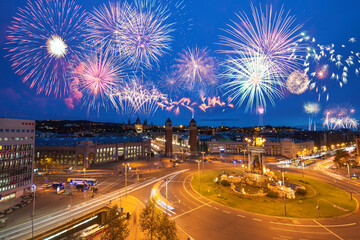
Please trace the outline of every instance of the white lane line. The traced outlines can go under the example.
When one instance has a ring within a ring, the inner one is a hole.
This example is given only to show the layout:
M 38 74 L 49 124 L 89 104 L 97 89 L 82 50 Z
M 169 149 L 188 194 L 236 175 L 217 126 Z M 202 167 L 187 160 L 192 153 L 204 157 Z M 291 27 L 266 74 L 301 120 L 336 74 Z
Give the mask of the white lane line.
M 215 207 L 213 207 L 214 209 L 219 210 L 219 208 Z
M 38 233 L 40 233 L 40 227 L 41 229 L 41 233 L 44 232 L 50 228 L 54 228 L 62 224 L 61 220 L 65 221 L 68 220 L 68 211 L 60 210 L 50 215 L 55 217 L 49 217 L 49 215 L 44 215 L 34 219 L 34 227 L 39 229 Z M 93 211 L 96 207 L 100 207 L 106 204 L 109 200 L 113 200 L 119 198 L 119 190 L 115 190 L 99 198 L 82 203 L 87 207 L 82 207 L 78 204 L 74 206 L 72 212 L 73 214 L 73 218 L 90 211 L 89 208 Z M 31 233 L 31 220 L 4 230 L 0 232 L 3 238 L 7 236 L 12 239 L 21 238 L 21 236 L 30 235 Z M 175 172 L 159 178 L 152 178 L 143 182 L 135 183 L 131 185 L 134 188 L 126 192 L 130 193 L 145 187 L 156 182 L 161 179 L 168 177 L 172 175 L 182 173 L 180 172 L 188 171 L 188 169 Z M 126 195 L 123 189 L 121 196 Z M 20 227 L 22 229 L 19 231 Z
M 208 204 L 204 204 L 197 207 L 181 214 L 175 216 L 171 219 L 173 220 L 184 215 L 194 211 L 205 206 L 209 205 L 209 202 Z
M 245 218 L 245 216 L 241 215 L 236 215 L 239 217 Z
M 343 238 L 342 238 L 336 234 L 332 231 L 327 228 L 326 227 L 315 220 L 313 220 L 313 221 L 321 226 L 330 233 L 336 237 L 341 240 L 343 240 Z
M 278 236 L 282 238 L 292 239 L 294 237 L 286 236 Z
M 230 214 L 230 212 L 228 211 L 223 210 L 224 213 Z
M 296 233 L 311 234 L 317 234 L 326 235 L 330 235 L 330 233 L 328 232 L 313 232 L 299 231 L 287 229 L 275 228 L 271 228 L 272 230 L 281 231 L 292 232 Z
M 296 227 L 300 227 L 317 228 L 321 228 L 321 226 L 317 225 L 307 225 L 295 224 L 291 224 L 275 222 L 271 222 L 269 223 L 280 225 Z M 347 223 L 349 224 L 332 225 L 323 225 L 328 228 L 345 227 L 356 225 L 358 223 Z
M 261 219 L 253 218 L 254 221 L 263 221 Z

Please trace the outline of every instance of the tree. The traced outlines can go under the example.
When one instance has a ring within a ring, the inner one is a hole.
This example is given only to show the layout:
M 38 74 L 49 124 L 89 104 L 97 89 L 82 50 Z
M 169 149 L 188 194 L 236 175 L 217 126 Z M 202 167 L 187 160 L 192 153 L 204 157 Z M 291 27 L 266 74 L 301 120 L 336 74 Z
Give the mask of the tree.
M 345 164 L 349 159 L 351 157 L 349 153 L 346 151 L 342 149 L 340 149 L 336 151 L 335 154 L 334 162 L 339 168 L 345 165 Z
M 168 215 L 158 210 L 153 203 L 149 202 L 143 210 L 140 216 L 140 227 L 141 229 L 149 239 L 168 240 L 177 240 L 176 230 L 176 226 L 175 221 L 171 220 Z
M 109 212 L 109 221 L 108 226 L 103 234 L 101 239 L 104 240 L 110 239 L 115 240 L 125 240 L 128 236 L 130 231 L 128 227 L 128 223 L 125 218 L 119 216 L 118 207 L 116 204 Z
M 145 235 L 151 239 L 153 239 L 154 235 L 155 235 L 156 227 L 158 223 L 158 219 L 157 218 L 159 214 L 158 213 L 153 203 L 151 202 L 147 204 L 141 213 L 140 218 L 140 228 L 145 234 Z
M 159 222 L 157 228 L 156 235 L 157 239 L 162 240 L 173 240 L 177 239 L 176 230 L 177 232 L 175 221 L 171 220 L 167 214 L 163 213 L 162 213 L 159 219 Z
M 45 167 L 46 171 L 46 173 L 48 172 L 48 168 L 51 167 L 56 166 L 57 162 L 56 164 L 56 161 L 53 160 L 53 158 L 48 157 L 40 160 L 40 165 L 44 167 Z

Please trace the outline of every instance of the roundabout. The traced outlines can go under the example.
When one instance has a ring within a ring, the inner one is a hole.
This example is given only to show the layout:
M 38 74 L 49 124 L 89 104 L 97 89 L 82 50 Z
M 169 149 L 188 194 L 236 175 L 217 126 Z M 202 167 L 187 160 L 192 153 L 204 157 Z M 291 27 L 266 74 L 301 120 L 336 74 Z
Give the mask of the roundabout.
M 319 218 L 314 210 L 314 217 L 309 217 L 301 218 L 285 216 L 282 210 L 279 216 L 256 213 L 225 205 L 204 195 L 200 194 L 203 190 L 207 192 L 207 190 L 201 182 L 199 194 L 198 183 L 196 177 L 199 172 L 195 164 L 191 164 L 187 166 L 190 170 L 177 175 L 168 185 L 168 199 L 174 208 L 171 218 L 176 221 L 179 231 L 185 234 L 191 239 L 264 239 L 287 240 L 292 239 L 305 240 L 360 239 L 358 228 L 360 221 L 360 216 L 355 199 L 359 200 L 360 193 L 358 184 L 349 181 L 341 180 L 334 181 L 332 177 L 322 174 L 316 171 L 306 170 L 304 172 L 306 178 L 332 186 L 348 194 L 352 192 L 353 201 L 355 202 L 355 211 L 338 214 L 336 218 L 327 216 L 324 207 L 327 203 L 320 200 L 320 216 Z M 205 173 L 221 171 L 225 169 L 233 168 L 233 164 L 217 163 L 213 163 L 205 165 Z M 301 179 L 301 170 L 295 169 L 288 169 L 285 176 L 289 179 L 292 174 Z M 263 203 L 253 202 L 252 208 L 260 208 Z M 279 209 L 283 209 L 283 199 L 277 199 Z M 311 199 L 313 192 L 309 190 L 307 198 Z M 286 203 L 290 203 L 290 199 L 286 199 Z M 291 213 L 290 205 L 287 205 L 288 209 Z M 161 193 L 165 196 L 165 190 Z
M 263 184 L 263 187 L 251 185 L 247 184 L 248 179 L 244 173 L 244 169 L 239 169 L 215 170 L 194 175 L 191 181 L 192 188 L 200 194 L 210 200 L 229 207 L 259 214 L 282 217 L 301 218 L 325 218 L 336 217 L 350 214 L 356 210 L 358 204 L 355 198 L 349 193 L 332 185 L 307 177 L 303 177 L 297 174 L 286 174 L 285 181 L 288 185 L 301 186 L 301 191 L 298 189 L 293 191 L 293 197 L 282 195 L 281 190 L 275 192 L 268 182 L 269 187 Z M 275 179 L 281 179 L 281 173 L 275 173 Z M 224 179 L 224 175 L 228 175 L 228 178 Z

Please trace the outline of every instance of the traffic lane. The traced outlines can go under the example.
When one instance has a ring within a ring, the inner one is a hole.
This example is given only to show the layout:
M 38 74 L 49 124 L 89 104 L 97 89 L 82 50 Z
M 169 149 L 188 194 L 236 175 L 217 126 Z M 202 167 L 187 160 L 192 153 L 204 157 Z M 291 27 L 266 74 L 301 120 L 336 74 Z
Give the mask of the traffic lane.
M 116 199 L 119 195 L 119 191 L 115 191 L 111 193 L 106 195 L 101 195 L 97 198 L 95 198 L 88 202 L 84 202 L 75 206 L 72 211 L 72 219 L 78 215 L 89 213 L 94 210 L 109 203 L 109 200 Z M 44 230 L 49 228 L 53 228 L 61 224 L 65 221 L 69 220 L 69 212 L 62 210 L 63 211 L 53 212 L 44 216 L 39 217 L 34 220 L 34 227 L 37 234 L 39 230 Z M 0 235 L 4 236 L 11 239 L 20 239 L 31 234 L 31 220 L 25 223 L 17 226 L 3 229 L 0 231 Z M 128 193 L 136 191 L 142 188 L 155 183 L 158 179 L 154 178 L 144 182 L 139 183 L 129 187 Z M 123 189 L 122 194 L 125 194 Z
M 275 226 L 258 218 L 253 218 L 235 215 L 220 209 L 216 209 L 209 206 L 204 206 L 204 207 L 196 209 L 180 216 L 175 219 L 178 225 L 188 233 L 195 239 L 274 239 L 325 239 L 329 240 L 338 238 L 322 228 L 311 229 L 305 228 L 295 228 L 287 226 Z

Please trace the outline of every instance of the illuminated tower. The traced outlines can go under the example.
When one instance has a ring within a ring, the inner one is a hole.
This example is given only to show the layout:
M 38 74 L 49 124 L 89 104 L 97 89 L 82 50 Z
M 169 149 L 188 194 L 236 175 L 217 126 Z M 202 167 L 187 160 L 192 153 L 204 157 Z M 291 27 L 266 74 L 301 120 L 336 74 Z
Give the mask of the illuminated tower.
M 193 118 L 190 122 L 189 131 L 189 138 L 190 152 L 192 155 L 196 155 L 197 153 L 197 125 L 195 120 Z
M 134 126 L 137 133 L 142 133 L 143 131 L 143 126 L 140 121 L 139 117 L 138 117 Z
M 172 153 L 172 123 L 170 119 L 168 118 L 165 123 L 165 154 L 167 157 L 171 157 Z

